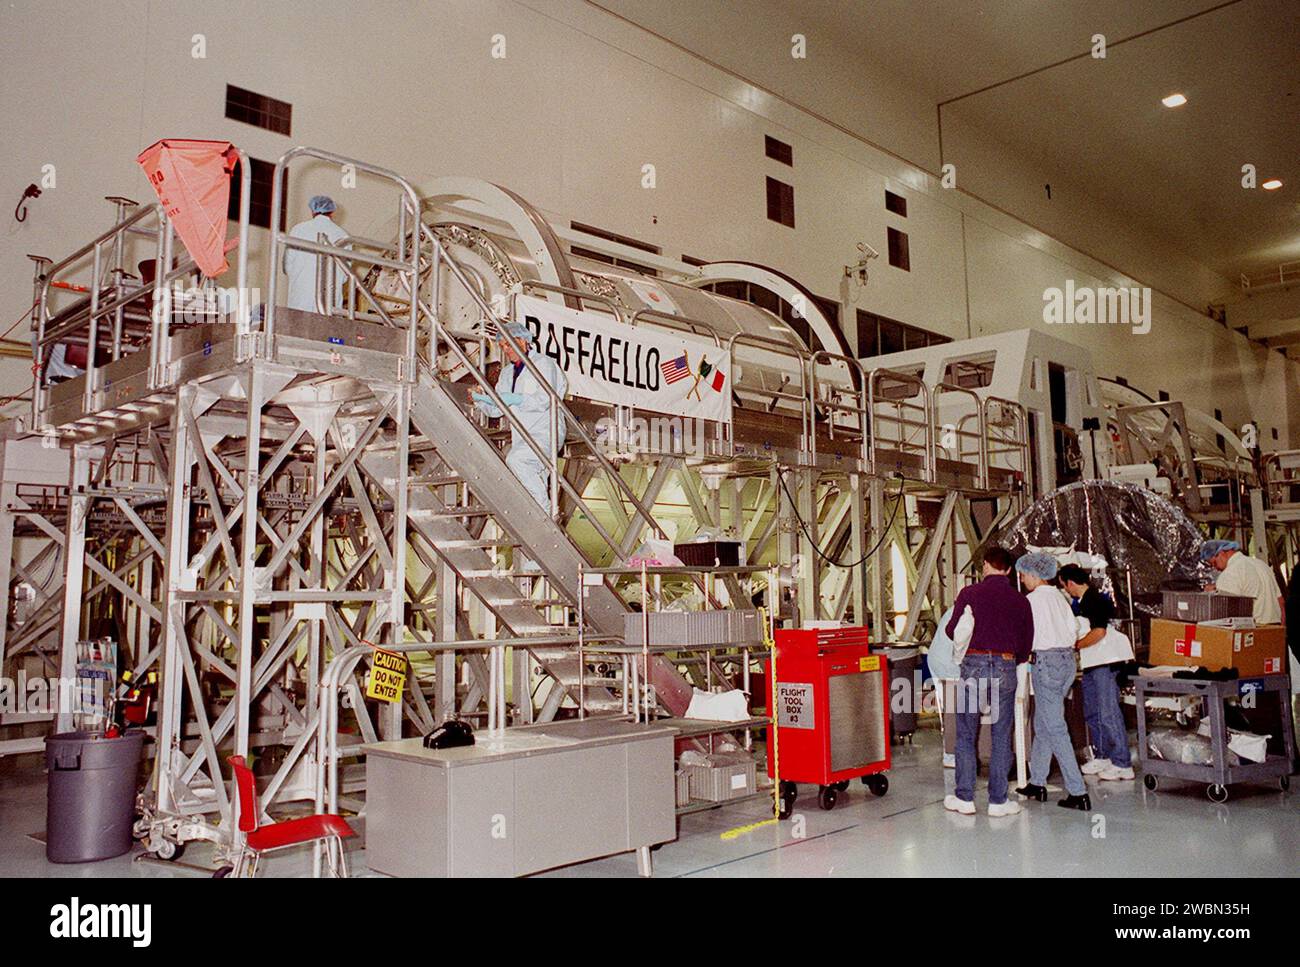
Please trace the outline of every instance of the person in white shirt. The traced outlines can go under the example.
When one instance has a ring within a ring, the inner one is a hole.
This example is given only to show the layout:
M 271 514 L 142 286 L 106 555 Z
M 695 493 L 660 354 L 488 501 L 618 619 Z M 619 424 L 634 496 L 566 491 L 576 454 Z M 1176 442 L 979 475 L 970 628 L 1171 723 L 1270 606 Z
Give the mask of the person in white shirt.
M 1205 590 L 1250 597 L 1254 600 L 1253 617 L 1257 625 L 1282 624 L 1283 600 L 1271 568 L 1263 561 L 1241 553 L 1239 543 L 1226 540 L 1209 540 L 1202 544 L 1199 555 L 1201 562 L 1208 562 L 1221 574 L 1215 583 L 1206 585 Z
M 1045 802 L 1047 798 L 1046 783 L 1053 756 L 1058 760 L 1068 795 L 1057 803 L 1063 807 L 1089 811 L 1091 806 L 1064 715 L 1064 698 L 1075 681 L 1077 624 L 1067 599 L 1054 584 L 1059 565 L 1052 555 L 1034 551 L 1021 557 L 1015 565 L 1023 584 L 1029 591 L 1028 598 L 1033 614 L 1032 676 L 1034 692 L 1034 732 L 1030 763 L 1030 783 L 1015 790 L 1025 798 Z
M 320 266 L 325 257 L 310 252 L 286 249 L 283 259 L 283 267 L 288 277 L 287 308 L 318 312 L 316 298 Z M 317 195 L 310 198 L 309 207 L 314 217 L 293 226 L 289 233 L 293 237 L 317 242 L 322 234 L 331 245 L 347 237 L 347 232 L 334 221 L 335 203 L 329 196 Z M 336 305 L 341 304 L 344 273 L 336 267 L 334 301 Z

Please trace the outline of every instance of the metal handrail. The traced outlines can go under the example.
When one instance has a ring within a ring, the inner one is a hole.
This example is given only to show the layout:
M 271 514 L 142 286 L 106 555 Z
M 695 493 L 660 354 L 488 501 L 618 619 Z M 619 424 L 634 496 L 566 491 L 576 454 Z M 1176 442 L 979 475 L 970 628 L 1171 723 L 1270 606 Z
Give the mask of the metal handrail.
M 869 451 L 871 473 L 875 474 L 877 467 L 876 457 L 879 447 L 877 404 L 883 401 L 898 408 L 897 424 L 902 428 L 909 425 L 922 427 L 924 431 L 923 463 L 924 467 L 923 481 L 930 483 L 935 482 L 936 474 L 933 415 L 929 388 L 921 376 L 882 368 L 877 368 L 869 371 L 868 382 L 868 402 L 871 443 Z M 896 400 L 880 399 L 877 392 L 880 380 L 886 377 L 896 382 L 917 387 L 922 400 L 920 404 L 907 402 L 911 397 Z M 902 411 L 905 406 L 921 410 L 923 421 L 908 421 L 903 418 Z M 900 450 L 906 451 L 910 446 L 900 431 L 898 442 Z
M 391 328 L 404 329 L 383 306 L 371 290 L 362 284 L 362 279 L 348 263 L 352 260 L 393 269 L 404 275 L 410 268 L 406 264 L 380 256 L 356 256 L 355 238 L 346 236 L 336 245 L 318 242 L 314 250 L 327 257 L 324 264 L 326 271 L 318 273 L 315 297 L 318 312 L 323 315 L 334 315 L 334 294 L 336 278 L 336 268 L 341 269 L 352 284 L 346 314 L 349 319 L 356 319 L 356 294 L 359 290 L 370 303 L 380 323 Z M 382 251 L 388 251 L 392 246 L 383 246 Z M 343 250 L 350 254 L 345 255 L 339 250 Z
M 32 422 L 35 427 L 47 400 L 48 392 L 43 382 L 47 346 L 55 345 L 70 333 L 86 325 L 91 326 L 91 334 L 97 342 L 97 323 L 100 316 L 115 312 L 147 290 L 143 288 L 127 297 L 119 294 L 104 307 L 99 305 L 99 296 L 102 285 L 102 252 L 106 243 L 114 242 L 116 255 L 120 257 L 119 239 L 138 223 L 152 214 L 163 220 L 162 205 L 143 206 L 135 213 L 116 222 L 113 226 L 61 261 L 48 267 L 38 281 L 34 310 L 36 337 L 33 348 L 34 380 L 32 402 Z M 49 302 L 50 291 L 62 271 L 80 262 L 87 254 L 93 254 L 92 276 L 85 304 L 85 317 L 80 310 L 54 330 L 49 329 L 48 324 L 51 317 Z M 86 374 L 93 372 L 96 345 L 88 338 Z
M 35 308 L 34 383 L 32 417 L 34 427 L 48 402 L 48 391 L 42 383 L 47 349 L 84 325 L 87 329 L 87 352 L 82 403 L 89 409 L 99 388 L 100 366 L 96 365 L 100 319 L 113 316 L 112 361 L 122 358 L 122 329 L 127 305 L 152 297 L 148 384 L 152 390 L 164 381 L 172 301 L 170 283 L 194 271 L 194 260 L 188 256 L 173 265 L 174 226 L 159 203 L 146 205 L 128 217 L 124 213 L 125 202 L 119 199 L 119 219 L 114 226 L 45 272 L 38 291 Z M 61 271 L 81 261 L 88 253 L 93 257 L 91 282 L 84 312 L 79 310 L 55 329 L 50 329 L 49 293 Z M 237 322 L 246 327 L 249 314 L 247 279 L 248 243 L 248 220 L 251 191 L 251 166 L 245 153 L 237 150 L 241 165 L 241 196 L 236 264 L 238 301 Z M 123 239 L 128 235 L 137 235 L 156 240 L 155 277 L 152 286 L 127 287 L 122 280 Z M 116 275 L 113 296 L 101 302 L 104 275 Z M 112 244 L 111 267 L 105 273 L 104 252 Z M 139 226 L 152 215 L 156 220 L 156 227 L 148 230 Z
M 1290 449 L 1271 452 L 1263 455 L 1261 466 L 1261 482 L 1268 500 L 1269 507 L 1291 506 L 1294 502 L 1283 499 L 1285 486 L 1300 486 L 1300 449 Z M 1285 458 L 1297 458 L 1297 465 L 1293 468 L 1284 468 L 1281 461 Z
M 1009 443 L 1009 449 L 1020 453 L 1020 465 L 1018 470 L 1027 480 L 1030 475 L 1030 465 L 1031 455 L 1029 451 L 1027 410 L 1022 404 L 1013 400 L 995 396 L 984 397 L 983 406 L 985 434 L 989 444 L 993 443 L 991 435 L 993 423 L 988 417 L 990 407 L 995 404 L 1005 409 L 1009 408 L 1016 415 L 1016 431 L 1009 441 L 1003 440 L 1004 443 Z
M 273 344 L 279 271 L 284 249 L 300 250 L 335 259 L 358 285 L 357 277 L 343 261 L 388 267 L 411 274 L 411 304 L 407 330 L 407 355 L 410 378 L 414 379 L 419 311 L 420 271 L 420 248 L 418 240 L 409 245 L 411 262 L 407 263 L 407 220 L 409 215 L 419 226 L 420 199 L 413 186 L 403 177 L 390 169 L 315 148 L 300 145 L 284 153 L 277 162 L 274 170 L 272 188 L 267 304 L 263 327 L 267 348 Z M 293 237 L 283 230 L 280 219 L 285 173 L 290 163 L 298 158 L 314 158 L 390 181 L 398 187 L 402 196 L 398 206 L 398 258 L 394 260 L 353 252 L 346 256 L 341 255 L 336 246 L 323 246 L 316 242 Z
M 808 407 L 809 386 L 807 376 L 807 361 L 810 356 L 810 352 L 795 347 L 784 341 L 739 330 L 729 338 L 727 348 L 729 358 L 734 361 L 736 344 L 750 345 L 794 358 L 800 382 L 798 394 L 784 394 L 779 391 L 768 393 L 775 398 L 784 398 L 798 401 L 800 406 L 801 426 L 801 435 L 805 443 L 811 434 L 815 434 L 814 422 Z M 734 436 L 734 427 L 730 427 L 728 432 Z
M 868 426 L 865 392 L 867 380 L 866 371 L 858 359 L 826 350 L 820 350 L 811 354 L 806 362 L 808 373 L 809 410 L 812 415 L 812 424 L 808 447 L 813 465 L 817 459 L 816 413 L 819 405 L 829 410 L 828 429 L 830 436 L 834 438 L 836 411 L 857 414 L 863 464 L 867 465 L 867 446 Z M 850 406 L 830 400 L 819 402 L 817 391 L 821 381 L 817 371 L 820 360 L 828 362 L 842 362 L 848 367 L 850 378 L 855 370 L 859 378 L 856 390 L 848 390 L 857 397 L 857 406 Z
M 517 288 L 511 294 L 511 298 L 528 290 L 533 289 L 567 296 L 578 300 L 581 308 L 581 302 L 586 301 L 594 302 L 605 305 L 620 322 L 626 322 L 625 314 L 622 306 L 610 298 L 576 288 L 530 279 L 522 279 L 516 284 Z
M 977 421 L 976 443 L 977 451 L 977 486 L 982 489 L 988 489 L 988 449 L 985 428 L 983 403 L 980 395 L 972 389 L 941 381 L 934 388 L 930 400 L 932 422 L 939 420 L 939 404 L 943 394 L 958 393 L 968 396 L 973 402 L 974 406 L 972 413 L 967 416 L 974 416 Z M 958 438 L 957 457 L 962 463 L 964 454 Z M 960 438 L 961 432 L 958 428 L 957 432 Z
M 558 498 L 557 487 L 562 486 L 588 517 L 589 521 L 614 553 L 618 554 L 620 545 L 603 527 L 575 488 L 559 474 L 557 454 L 542 449 L 515 414 L 502 401 L 495 388 L 454 339 L 447 339 L 446 343 L 458 360 L 475 379 L 532 450 L 551 469 L 552 511 L 557 509 Z M 666 533 L 569 410 L 528 354 L 526 346 L 506 335 L 528 370 L 550 398 L 552 426 L 550 451 L 554 451 L 556 422 L 561 416 L 576 430 L 578 438 L 584 443 L 615 485 L 631 502 L 636 512 L 657 535 L 665 537 Z M 422 225 L 432 245 L 436 264 L 445 265 L 489 320 L 501 322 L 495 310 L 472 286 L 459 265 L 447 252 L 435 234 Z M 434 325 L 431 353 L 436 356 L 440 342 L 440 325 L 435 311 L 425 307 Z M 511 318 L 515 316 L 515 307 L 512 301 Z
M 640 318 L 650 318 L 656 320 L 672 321 L 684 323 L 689 327 L 691 332 L 698 334 L 702 331 L 712 339 L 718 348 L 722 348 L 722 340 L 716 328 L 706 322 L 689 317 L 646 307 L 634 311 L 626 320 L 628 325 L 635 326 Z

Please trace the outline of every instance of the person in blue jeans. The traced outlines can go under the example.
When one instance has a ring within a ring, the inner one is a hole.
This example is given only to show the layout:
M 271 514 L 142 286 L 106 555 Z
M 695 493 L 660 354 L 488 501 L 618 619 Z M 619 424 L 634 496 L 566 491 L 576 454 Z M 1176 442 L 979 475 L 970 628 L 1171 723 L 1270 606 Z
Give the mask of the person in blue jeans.
M 988 815 L 1009 816 L 1022 811 L 1018 801 L 1008 799 L 1008 775 L 1011 767 L 1017 664 L 1029 659 L 1034 633 L 1032 612 L 1027 600 L 1010 581 L 1009 573 L 1014 559 L 1006 549 L 994 546 L 986 552 L 983 563 L 983 580 L 960 591 L 944 632 L 950 637 L 956 634 L 957 623 L 968 605 L 976 622 L 965 657 L 961 663 L 961 679 L 956 692 L 956 773 L 954 794 L 945 797 L 944 808 L 962 814 L 973 814 L 979 730 L 982 713 L 987 712 L 991 721 L 991 745 L 988 786 Z
M 1023 584 L 1029 590 L 1028 601 L 1032 609 L 1034 633 L 1033 644 L 1034 732 L 1030 763 L 1030 783 L 1017 789 L 1019 795 L 1042 802 L 1047 800 L 1046 783 L 1053 757 L 1057 759 L 1068 794 L 1058 805 L 1087 811 L 1091 806 L 1065 718 L 1064 699 L 1075 681 L 1077 668 L 1075 649 L 1077 624 L 1067 599 L 1055 583 L 1059 566 L 1053 556 L 1040 552 L 1023 555 L 1015 564 Z
M 1131 780 L 1135 778 L 1117 678 L 1123 661 L 1084 668 L 1082 683 L 1084 715 L 1095 756 L 1081 767 L 1084 775 L 1097 775 L 1099 780 L 1118 781 Z M 1062 585 L 1074 602 L 1074 612 L 1088 621 L 1090 631 L 1076 643 L 1081 650 L 1101 641 L 1115 613 L 1113 602 L 1090 584 L 1088 572 L 1076 565 L 1067 565 L 1061 569 L 1059 577 Z

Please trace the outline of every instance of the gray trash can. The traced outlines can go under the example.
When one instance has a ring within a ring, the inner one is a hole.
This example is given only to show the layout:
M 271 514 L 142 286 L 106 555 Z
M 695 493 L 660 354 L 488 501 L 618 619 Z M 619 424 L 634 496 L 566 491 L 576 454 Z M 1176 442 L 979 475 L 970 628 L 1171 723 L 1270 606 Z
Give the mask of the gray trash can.
M 53 735 L 46 738 L 45 754 L 48 777 L 46 843 L 47 859 L 56 863 L 89 862 L 123 855 L 131 849 L 138 775 L 145 736 L 143 731 L 129 731 L 117 738 L 104 738 L 101 732 L 78 731 Z
M 920 648 L 912 646 L 879 646 L 872 649 L 888 659 L 890 683 L 890 725 L 891 737 L 896 741 L 912 735 L 917 727 L 917 714 L 921 697 L 916 687 L 920 665 Z

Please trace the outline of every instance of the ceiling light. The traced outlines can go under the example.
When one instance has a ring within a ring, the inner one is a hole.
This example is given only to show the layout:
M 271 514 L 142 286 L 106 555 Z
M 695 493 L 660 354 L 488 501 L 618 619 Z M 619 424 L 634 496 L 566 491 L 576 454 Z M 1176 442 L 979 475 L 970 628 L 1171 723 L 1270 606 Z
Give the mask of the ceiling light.
M 1261 187 L 1266 190 L 1276 190 L 1283 186 L 1283 182 L 1279 179 L 1274 178 L 1262 183 Z
M 1187 98 L 1182 93 L 1174 93 L 1162 98 L 1162 104 L 1169 108 L 1173 108 L 1181 106 L 1187 102 Z

